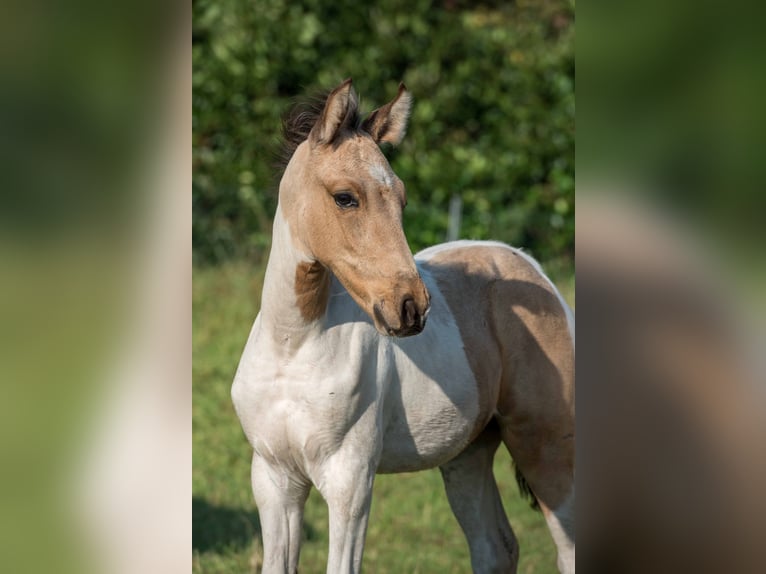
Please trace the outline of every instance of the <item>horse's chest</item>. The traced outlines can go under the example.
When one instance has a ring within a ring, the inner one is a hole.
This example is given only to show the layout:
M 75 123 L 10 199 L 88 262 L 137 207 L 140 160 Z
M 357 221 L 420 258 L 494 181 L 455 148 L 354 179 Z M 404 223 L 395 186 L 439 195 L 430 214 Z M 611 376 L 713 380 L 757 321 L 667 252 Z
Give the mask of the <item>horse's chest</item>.
M 462 342 L 454 326 L 436 320 L 432 330 L 407 340 L 381 340 L 370 327 L 345 342 L 330 340 L 315 348 L 344 350 L 336 353 L 313 353 L 309 347 L 285 362 L 275 361 L 273 349 L 260 347 L 257 342 L 248 343 L 232 392 L 236 409 L 248 439 L 258 454 L 277 463 L 310 472 L 311 468 L 346 443 L 353 443 L 361 451 L 366 449 L 371 457 L 380 452 L 379 472 L 413 471 L 438 465 L 457 455 L 468 442 L 478 414 L 476 382 L 465 357 Z M 346 440 L 350 432 L 355 437 L 352 441 Z
M 282 363 L 271 359 L 272 355 L 253 348 L 256 359 L 249 361 L 246 367 L 241 367 L 234 384 L 232 395 L 239 418 L 250 443 L 258 454 L 275 464 L 291 466 L 306 471 L 339 448 L 348 432 L 377 398 L 377 389 L 360 378 L 359 370 L 346 368 L 338 361 L 333 362 L 295 359 Z

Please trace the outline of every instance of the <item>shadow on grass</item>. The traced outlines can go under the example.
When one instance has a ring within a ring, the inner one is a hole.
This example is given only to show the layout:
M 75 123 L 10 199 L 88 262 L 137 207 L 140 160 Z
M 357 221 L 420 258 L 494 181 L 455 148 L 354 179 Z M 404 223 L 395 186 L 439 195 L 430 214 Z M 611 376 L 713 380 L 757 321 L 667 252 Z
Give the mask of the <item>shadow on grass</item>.
M 236 548 L 240 549 L 249 545 L 260 532 L 260 523 L 257 512 L 214 505 L 202 498 L 193 497 L 193 549 L 201 553 L 210 552 L 221 552 L 227 549 Z
M 210 552 L 221 553 L 228 549 L 242 549 L 249 545 L 255 537 L 260 535 L 261 527 L 257 512 L 214 505 L 199 497 L 193 497 L 193 550 L 201 553 Z M 312 540 L 316 538 L 316 530 L 304 520 L 303 529 L 304 540 Z

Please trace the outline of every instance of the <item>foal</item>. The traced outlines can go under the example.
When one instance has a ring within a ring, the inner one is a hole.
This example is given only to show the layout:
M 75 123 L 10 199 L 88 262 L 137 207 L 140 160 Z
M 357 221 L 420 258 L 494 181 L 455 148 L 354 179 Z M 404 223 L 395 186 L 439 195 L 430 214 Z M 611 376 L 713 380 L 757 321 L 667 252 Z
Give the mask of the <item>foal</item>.
M 544 515 L 557 549 L 559 571 L 574 573 L 574 336 L 571 312 L 533 258 L 501 243 L 461 241 L 435 246 L 412 257 L 401 226 L 406 190 L 379 149 L 379 143 L 398 144 L 404 136 L 412 99 L 402 84 L 395 99 L 360 121 L 356 96 L 349 79 L 331 92 L 320 109 L 305 111 L 285 127 L 292 154 L 281 181 L 260 312 L 250 334 L 231 390 L 235 408 L 253 451 L 252 484 L 263 530 L 263 573 L 297 572 L 304 503 L 313 484 L 329 506 L 330 545 L 327 572 L 333 574 L 360 572 L 375 473 L 413 472 L 439 466 L 449 502 L 467 538 L 474 572 L 516 572 L 519 547 L 506 518 L 492 470 L 494 452 L 503 441 Z

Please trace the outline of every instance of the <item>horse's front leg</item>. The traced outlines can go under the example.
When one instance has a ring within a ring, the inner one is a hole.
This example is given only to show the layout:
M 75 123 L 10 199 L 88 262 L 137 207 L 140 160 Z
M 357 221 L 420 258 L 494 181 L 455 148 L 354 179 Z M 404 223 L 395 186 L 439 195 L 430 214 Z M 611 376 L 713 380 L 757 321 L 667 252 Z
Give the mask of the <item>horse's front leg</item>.
M 259 513 L 263 543 L 263 559 L 262 574 L 293 574 L 297 573 L 302 531 L 302 521 L 305 502 L 310 490 L 310 484 L 301 477 L 288 475 L 283 469 L 273 467 L 255 453 L 253 458 L 251 478 L 253 490 Z
M 327 574 L 354 574 L 360 572 L 367 526 L 371 504 L 372 490 L 377 463 L 373 456 L 364 455 L 346 450 L 337 453 L 327 461 L 324 469 L 322 483 L 317 486 L 327 503 L 329 512 L 330 544 L 327 568 Z

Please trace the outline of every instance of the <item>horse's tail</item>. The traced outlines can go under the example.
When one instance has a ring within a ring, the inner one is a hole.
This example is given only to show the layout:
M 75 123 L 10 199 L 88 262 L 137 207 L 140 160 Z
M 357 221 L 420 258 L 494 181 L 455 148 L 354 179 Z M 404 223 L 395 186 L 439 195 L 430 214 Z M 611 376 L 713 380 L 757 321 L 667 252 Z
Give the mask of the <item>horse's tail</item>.
M 539 502 L 538 501 L 528 482 L 521 471 L 514 462 L 515 475 L 521 496 L 530 500 L 530 505 L 533 510 L 540 510 Z

